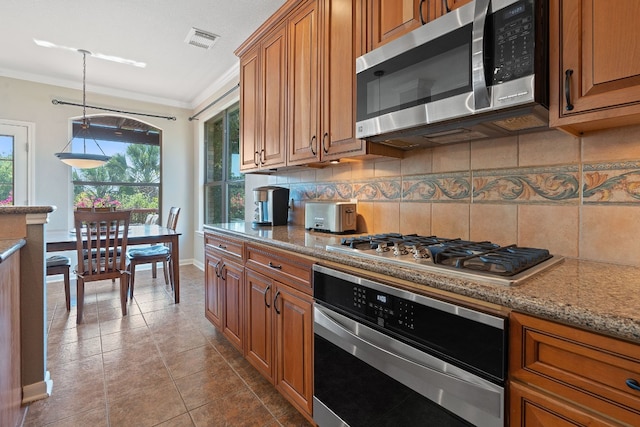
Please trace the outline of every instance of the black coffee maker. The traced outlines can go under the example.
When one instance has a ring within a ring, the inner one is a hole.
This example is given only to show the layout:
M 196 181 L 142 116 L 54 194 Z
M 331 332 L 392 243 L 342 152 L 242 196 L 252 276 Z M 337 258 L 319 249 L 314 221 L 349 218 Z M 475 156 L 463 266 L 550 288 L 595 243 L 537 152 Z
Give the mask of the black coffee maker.
M 260 226 L 271 226 L 286 225 L 288 221 L 288 211 L 289 189 L 275 186 L 264 186 L 253 189 L 255 207 L 253 225 Z

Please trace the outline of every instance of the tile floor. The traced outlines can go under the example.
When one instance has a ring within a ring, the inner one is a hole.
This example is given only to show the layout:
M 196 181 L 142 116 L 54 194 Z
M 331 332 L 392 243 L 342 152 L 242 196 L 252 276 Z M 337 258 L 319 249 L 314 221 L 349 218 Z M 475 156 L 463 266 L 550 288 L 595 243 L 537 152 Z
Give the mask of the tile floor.
M 129 303 L 127 317 L 121 317 L 117 284 L 105 281 L 86 285 L 84 322 L 76 326 L 75 293 L 72 289 L 72 312 L 66 312 L 62 282 L 50 283 L 48 289 L 48 368 L 54 383 L 52 396 L 30 405 L 24 423 L 25 427 L 42 426 L 169 426 L 173 427 L 202 426 L 306 426 L 310 425 L 242 356 L 204 317 L 204 293 L 203 272 L 193 266 L 181 266 L 181 303 L 175 304 L 166 289 L 161 270 L 157 279 L 151 279 L 151 271 L 143 271 L 136 275 L 135 296 Z

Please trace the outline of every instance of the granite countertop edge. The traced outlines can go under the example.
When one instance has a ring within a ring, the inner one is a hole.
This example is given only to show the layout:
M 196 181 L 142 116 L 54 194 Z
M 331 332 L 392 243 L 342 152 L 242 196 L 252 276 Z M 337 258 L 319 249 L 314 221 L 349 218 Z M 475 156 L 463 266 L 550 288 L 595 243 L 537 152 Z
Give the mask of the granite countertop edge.
M 35 214 L 50 213 L 56 211 L 56 206 L 0 206 L 0 215 L 13 214 Z
M 5 261 L 13 254 L 22 248 L 26 243 L 26 239 L 0 239 L 0 263 Z
M 640 306 L 640 282 L 635 279 L 637 288 L 633 288 L 633 278 L 640 277 L 640 268 L 590 261 L 571 259 L 516 286 L 506 286 L 482 283 L 438 273 L 433 273 L 395 266 L 386 262 L 376 262 L 326 250 L 324 245 L 310 245 L 301 237 L 310 237 L 319 241 L 339 241 L 340 237 L 307 231 L 301 226 L 281 226 L 283 236 L 278 236 L 276 231 L 261 234 L 250 228 L 227 224 L 205 224 L 204 229 L 281 249 L 289 250 L 321 260 L 325 260 L 381 274 L 389 275 L 412 283 L 495 304 L 517 311 L 635 342 L 640 344 L 640 315 L 636 315 L 634 308 Z M 611 290 L 601 286 L 606 279 Z M 565 281 L 566 287 L 557 285 Z M 612 302 L 612 298 L 617 299 L 621 303 Z

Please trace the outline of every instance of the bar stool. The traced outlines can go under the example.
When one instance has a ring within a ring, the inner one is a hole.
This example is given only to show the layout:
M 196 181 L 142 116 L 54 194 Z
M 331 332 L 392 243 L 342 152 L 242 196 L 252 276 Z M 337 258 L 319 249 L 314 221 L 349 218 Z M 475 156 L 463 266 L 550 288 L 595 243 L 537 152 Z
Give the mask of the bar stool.
M 70 265 L 71 263 L 70 258 L 60 255 L 54 255 L 46 259 L 46 276 L 62 274 L 64 277 L 65 294 L 66 304 L 67 311 L 70 311 Z

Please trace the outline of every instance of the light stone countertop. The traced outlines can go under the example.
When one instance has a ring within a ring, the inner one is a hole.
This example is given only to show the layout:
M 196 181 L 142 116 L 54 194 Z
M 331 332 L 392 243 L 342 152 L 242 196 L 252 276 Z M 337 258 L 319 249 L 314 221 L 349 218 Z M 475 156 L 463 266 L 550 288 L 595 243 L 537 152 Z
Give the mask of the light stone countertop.
M 13 214 L 37 214 L 50 213 L 56 210 L 56 206 L 0 206 L 0 215 Z
M 489 284 L 447 275 L 446 272 L 431 272 L 401 267 L 382 261 L 378 262 L 325 250 L 326 245 L 339 244 L 342 236 L 307 231 L 301 226 L 252 227 L 251 223 L 205 224 L 205 231 L 209 230 L 317 258 L 319 262 L 326 260 L 408 281 L 415 285 L 418 290 L 422 286 L 433 288 L 492 303 L 518 311 L 640 343 L 640 268 L 588 261 L 569 259 L 515 286 Z

